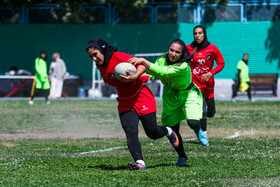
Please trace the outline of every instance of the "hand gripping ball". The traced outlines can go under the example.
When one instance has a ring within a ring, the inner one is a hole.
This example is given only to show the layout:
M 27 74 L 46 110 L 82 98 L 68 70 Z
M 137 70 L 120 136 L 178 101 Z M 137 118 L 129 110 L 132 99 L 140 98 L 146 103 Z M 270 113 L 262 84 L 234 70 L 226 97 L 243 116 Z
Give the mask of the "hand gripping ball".
M 131 73 L 131 74 L 135 74 L 136 72 L 136 68 L 135 66 L 131 64 L 126 62 L 121 62 L 123 63 L 119 63 L 115 68 L 115 74 L 118 79 L 120 79 L 120 75 L 121 75 L 127 76 L 127 74 L 128 76 L 127 71 Z

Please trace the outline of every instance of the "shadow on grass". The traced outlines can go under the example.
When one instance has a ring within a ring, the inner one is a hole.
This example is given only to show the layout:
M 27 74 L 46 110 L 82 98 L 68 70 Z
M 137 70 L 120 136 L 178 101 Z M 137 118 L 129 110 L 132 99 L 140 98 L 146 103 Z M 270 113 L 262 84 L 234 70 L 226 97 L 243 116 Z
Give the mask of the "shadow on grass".
M 85 168 L 99 168 L 103 170 L 128 170 L 128 167 L 126 166 L 110 166 L 102 164 L 101 165 L 91 166 L 85 166 Z
M 92 169 L 97 168 L 104 170 L 109 170 L 111 171 L 116 170 L 114 171 L 119 170 L 128 170 L 128 166 L 110 166 L 102 164 L 101 165 L 91 166 L 84 166 L 84 168 L 94 168 Z M 169 164 L 160 164 L 148 166 L 148 169 L 151 168 L 169 167 L 175 167 L 175 165 L 171 163 Z M 187 165 L 187 164 L 182 167 L 191 167 L 191 165 Z
M 200 142 L 194 141 L 184 141 L 184 143 L 197 144 L 202 144 Z
M 153 168 L 168 167 L 178 167 L 174 165 L 176 164 L 171 163 L 169 164 L 161 164 L 150 166 L 148 166 L 148 170 L 149 168 Z M 191 167 L 192 167 L 192 166 L 185 163 L 186 164 L 182 167 L 179 168 Z

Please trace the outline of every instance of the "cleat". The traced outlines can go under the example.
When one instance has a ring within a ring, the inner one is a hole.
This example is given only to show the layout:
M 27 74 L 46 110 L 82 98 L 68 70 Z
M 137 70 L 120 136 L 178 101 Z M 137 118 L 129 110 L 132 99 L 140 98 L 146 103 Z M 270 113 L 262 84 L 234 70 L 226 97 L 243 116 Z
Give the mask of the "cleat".
M 187 156 L 183 157 L 179 157 L 176 164 L 175 165 L 179 167 L 185 166 L 184 165 L 188 158 L 187 157 Z
M 46 104 L 49 105 L 50 103 L 50 101 L 46 101 Z
M 209 145 L 209 143 L 208 139 L 207 134 L 205 134 L 201 129 L 197 132 L 195 132 L 196 134 L 198 139 L 202 145 L 207 146 Z
M 28 101 L 29 105 L 33 105 L 34 104 L 33 100 L 30 100 Z
M 145 166 L 141 164 L 136 162 L 136 163 L 131 162 L 127 164 L 129 165 L 128 166 L 130 170 L 140 170 L 138 169 L 142 170 L 146 170 L 146 167 Z
M 169 140 L 173 147 L 177 148 L 179 145 L 179 141 L 178 137 L 174 131 L 172 129 L 172 132 L 170 136 L 167 136 Z

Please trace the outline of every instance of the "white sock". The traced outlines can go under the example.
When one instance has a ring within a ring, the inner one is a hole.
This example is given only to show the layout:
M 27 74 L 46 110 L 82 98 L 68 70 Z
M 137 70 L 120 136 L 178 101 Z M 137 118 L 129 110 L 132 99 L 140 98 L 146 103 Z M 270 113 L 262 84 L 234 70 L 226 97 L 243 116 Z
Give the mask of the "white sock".
M 168 131 L 167 137 L 168 136 L 170 136 L 173 131 L 172 130 L 170 127 L 166 127 Z
M 145 162 L 142 160 L 137 160 L 136 163 L 142 164 L 145 168 Z

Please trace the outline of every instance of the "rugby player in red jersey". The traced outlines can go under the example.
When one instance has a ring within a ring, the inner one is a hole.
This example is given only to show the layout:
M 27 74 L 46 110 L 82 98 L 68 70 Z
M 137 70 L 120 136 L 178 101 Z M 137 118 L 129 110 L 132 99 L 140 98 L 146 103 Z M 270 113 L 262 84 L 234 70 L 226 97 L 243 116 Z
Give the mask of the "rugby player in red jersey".
M 118 95 L 117 102 L 118 100 L 118 110 L 121 123 L 126 135 L 128 148 L 135 162 L 130 162 L 128 166 L 130 170 L 146 169 L 145 163 L 142 154 L 141 146 L 138 137 L 138 125 L 140 120 L 143 126 L 145 132 L 149 138 L 156 139 L 167 136 L 174 148 L 179 147 L 179 141 L 175 132 L 169 127 L 161 126 L 157 126 L 156 115 L 156 105 L 155 100 L 151 92 L 145 83 L 149 80 L 149 75 L 141 75 L 146 71 L 146 67 L 143 65 L 136 65 L 137 69 L 135 75 L 128 72 L 128 76 L 122 76 L 121 80 L 117 79 L 114 73 L 115 68 L 119 63 L 128 61 L 132 56 L 122 52 L 118 52 L 116 47 L 110 46 L 103 39 L 91 39 L 87 45 L 86 50 L 91 59 L 96 63 L 97 67 L 101 74 L 104 82 L 116 88 Z
M 203 26 L 199 25 L 193 28 L 193 33 L 194 41 L 186 47 L 191 55 L 196 47 L 196 51 L 197 50 L 193 57 L 193 61 L 189 64 L 192 70 L 192 79 L 194 83 L 198 86 L 202 93 L 204 98 L 203 109 L 203 116 L 201 120 L 201 128 L 207 135 L 207 117 L 212 117 L 216 114 L 214 95 L 214 87 L 215 83 L 214 79 L 214 75 L 221 71 L 224 67 L 225 63 L 222 55 L 217 47 L 208 41 L 207 36 L 206 30 Z M 213 69 L 215 59 L 217 66 Z

